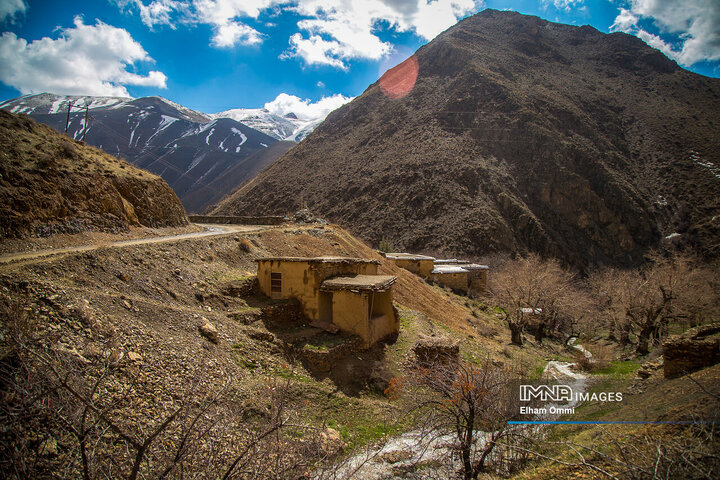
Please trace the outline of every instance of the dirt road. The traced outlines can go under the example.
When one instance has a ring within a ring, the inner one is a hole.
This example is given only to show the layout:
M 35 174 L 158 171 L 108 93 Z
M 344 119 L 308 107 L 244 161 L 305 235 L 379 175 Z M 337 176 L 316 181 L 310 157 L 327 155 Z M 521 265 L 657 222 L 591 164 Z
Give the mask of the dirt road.
M 166 243 L 196 238 L 208 237 L 239 233 L 244 233 L 264 230 L 273 227 L 265 226 L 237 225 L 207 224 L 196 224 L 205 230 L 197 232 L 173 235 L 128 240 L 113 242 L 107 242 L 63 248 L 50 249 L 27 252 L 15 253 L 0 255 L 0 265 L 41 258 L 50 256 L 89 251 L 95 250 L 100 248 L 121 247 L 146 244 L 161 243 Z

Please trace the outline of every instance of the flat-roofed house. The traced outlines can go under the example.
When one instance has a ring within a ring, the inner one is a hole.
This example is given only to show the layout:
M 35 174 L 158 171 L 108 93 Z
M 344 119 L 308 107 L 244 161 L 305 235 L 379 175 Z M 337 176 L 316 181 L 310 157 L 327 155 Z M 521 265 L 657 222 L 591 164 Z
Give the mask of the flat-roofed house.
M 435 266 L 430 275 L 429 279 L 440 285 L 448 287 L 458 291 L 480 293 L 484 292 L 487 284 L 487 273 L 488 267 L 484 265 L 471 264 L 463 261 L 447 260 L 435 261 Z
M 377 275 L 378 261 L 365 259 L 338 257 L 270 257 L 258 259 L 258 280 L 261 292 L 274 299 L 295 298 L 301 303 L 305 316 L 313 322 L 325 328 L 333 326 L 341 330 L 359 335 L 367 348 L 381 339 L 399 331 L 399 323 L 392 304 L 392 287 L 396 280 L 395 276 Z
M 429 256 L 405 253 L 386 253 L 385 257 L 393 261 L 396 265 L 424 278 L 429 277 L 434 267 L 435 258 Z

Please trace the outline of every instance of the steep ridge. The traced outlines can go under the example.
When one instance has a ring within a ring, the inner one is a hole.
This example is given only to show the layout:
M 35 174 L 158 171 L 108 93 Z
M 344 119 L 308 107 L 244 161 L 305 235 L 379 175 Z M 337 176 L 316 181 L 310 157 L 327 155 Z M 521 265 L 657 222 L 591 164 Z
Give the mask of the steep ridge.
M 130 98 L 61 96 L 49 94 L 41 94 L 22 97 L 0 104 L 0 108 L 17 113 L 25 113 L 35 120 L 64 132 L 71 101 L 74 106 L 69 117 L 68 134 L 75 139 L 83 139 L 90 144 L 161 176 L 174 190 L 190 211 L 201 211 L 210 204 L 194 193 L 200 190 L 208 191 L 213 180 L 220 178 L 239 163 L 247 165 L 248 158 L 276 143 L 276 139 L 235 120 L 221 117 L 215 118 L 189 109 L 160 97 Z M 213 191 L 213 198 L 220 198 L 248 178 L 240 177 L 227 191 Z M 262 166 L 249 166 L 245 171 L 258 172 Z M 89 117 L 87 129 L 85 127 L 86 105 Z M 188 197 L 194 198 L 193 202 L 185 202 Z
M 32 236 L 45 236 L 57 233 L 77 233 L 86 231 L 120 232 L 131 226 L 161 227 L 186 225 L 188 221 L 184 209 L 175 193 L 161 178 L 98 150 L 63 136 L 51 129 L 22 116 L 0 111 L 0 200 L 0 238 L 13 238 Z
M 512 12 L 486 10 L 464 20 L 436 38 L 353 101 L 330 114 L 324 123 L 293 149 L 215 209 L 220 214 L 261 214 L 293 212 L 301 198 L 314 212 L 346 226 L 372 244 L 387 236 L 399 249 L 472 255 L 535 250 L 581 266 L 593 263 L 633 264 L 665 237 L 694 246 L 708 256 L 720 255 L 720 124 L 720 81 L 688 72 L 635 37 L 620 33 L 604 34 L 588 26 L 578 27 L 553 23 Z M 403 98 L 387 98 L 380 84 L 389 80 L 411 83 L 413 61 L 420 66 L 415 87 Z

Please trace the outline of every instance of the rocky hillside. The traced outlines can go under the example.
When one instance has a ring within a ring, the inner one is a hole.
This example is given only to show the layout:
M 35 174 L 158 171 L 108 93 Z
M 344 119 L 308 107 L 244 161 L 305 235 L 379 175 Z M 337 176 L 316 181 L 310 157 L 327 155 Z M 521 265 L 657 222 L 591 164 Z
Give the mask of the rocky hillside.
M 279 140 L 236 120 L 217 113 L 213 118 L 203 113 L 197 112 L 160 97 L 129 98 L 62 96 L 44 93 L 17 98 L 0 104 L 0 108 L 17 113 L 25 113 L 35 120 L 63 132 L 68 118 L 68 108 L 73 105 L 69 118 L 68 133 L 72 138 L 86 142 L 160 176 L 171 186 L 189 211 L 199 212 L 231 191 L 236 186 L 251 178 L 267 165 L 267 153 L 262 153 Z M 218 191 L 210 184 L 217 179 L 230 183 L 229 189 Z M 281 150 L 271 161 L 285 151 Z M 86 129 L 86 108 L 88 114 Z M 198 195 L 201 190 L 206 193 Z
M 710 257 L 720 253 L 720 81 L 686 71 L 639 39 L 622 33 L 604 34 L 588 26 L 580 27 L 558 24 L 511 12 L 488 10 L 466 19 L 433 40 L 350 103 L 333 112 L 310 136 L 216 209 L 217 214 L 283 213 L 296 210 L 301 198 L 315 213 L 343 224 L 375 245 L 386 236 L 400 249 L 478 255 L 501 251 L 534 251 L 559 256 L 574 264 L 602 263 L 631 264 L 638 261 L 644 251 L 664 240 L 691 244 Z M 379 83 L 412 84 L 414 61 L 420 66 L 414 88 L 403 98 L 388 98 Z
M 186 225 L 188 221 L 184 210 L 178 198 L 169 186 L 160 178 L 103 152 L 61 135 L 50 128 L 23 117 L 0 110 L 0 238 L 14 238 L 28 236 L 45 236 L 57 233 L 76 233 L 89 230 L 112 232 L 124 231 L 131 226 L 161 227 Z
M 0 436 L 0 472 L 23 472 L 8 478 L 82 478 L 82 455 L 72 428 L 87 424 L 90 478 L 129 478 L 136 445 L 158 430 L 157 439 L 149 444 L 138 478 L 159 478 L 167 465 L 175 469 L 167 477 L 222 478 L 234 458 L 243 458 L 242 473 L 228 479 L 303 478 L 311 462 L 327 462 L 331 477 L 338 446 L 331 449 L 316 435 L 329 425 L 340 432 L 347 453 L 408 427 L 409 416 L 382 394 L 390 377 L 397 375 L 420 335 L 441 335 L 455 339 L 467 358 L 481 360 L 490 352 L 507 364 L 534 370 L 549 352 L 559 354 L 561 349 L 507 346 L 501 320 L 385 261 L 381 273 L 398 276 L 393 292 L 401 319 L 401 333 L 396 341 L 367 351 L 345 350 L 354 339 L 327 334 L 290 315 L 295 304 L 267 299 L 253 288 L 257 257 L 285 255 L 344 255 L 384 260 L 377 253 L 338 227 L 291 225 L 252 233 L 98 249 L 0 266 L 0 373 L 6 381 L 0 382 L 0 418 L 5 429 Z M 291 426 L 278 437 L 271 435 L 265 444 L 262 433 L 273 420 L 279 402 L 287 422 L 310 425 L 300 433 Z M 88 404 L 107 415 L 100 420 L 92 414 L 84 424 L 83 408 Z M 89 403 L 67 396 L 70 388 Z M 280 465 L 289 468 L 281 475 L 272 470 Z M 108 433 L 109 423 L 118 429 Z

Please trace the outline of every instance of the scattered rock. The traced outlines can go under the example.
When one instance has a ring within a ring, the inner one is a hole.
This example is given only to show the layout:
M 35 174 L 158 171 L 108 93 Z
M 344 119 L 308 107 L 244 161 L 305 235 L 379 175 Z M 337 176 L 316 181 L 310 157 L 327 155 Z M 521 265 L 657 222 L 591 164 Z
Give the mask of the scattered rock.
M 141 354 L 131 351 L 129 352 L 128 353 L 128 357 L 130 361 L 137 362 L 142 361 L 143 358 Z
M 292 220 L 297 223 L 315 223 L 325 225 L 328 223 L 326 220 L 316 217 L 309 209 L 305 208 L 300 210 L 293 215 Z
M 320 433 L 319 438 L 320 449 L 326 456 L 333 456 L 342 453 L 345 447 L 340 434 L 337 430 L 328 427 Z
M 205 318 L 203 317 L 203 323 L 199 327 L 199 332 L 206 338 L 212 342 L 217 344 L 219 340 L 219 333 L 216 327 Z
M 248 329 L 244 331 L 248 337 L 252 339 L 262 341 L 269 342 L 273 342 L 275 339 L 275 335 L 270 332 L 257 329 Z
M 386 452 L 381 455 L 381 459 L 387 463 L 393 464 L 401 461 L 409 459 L 413 456 L 412 452 L 405 450 L 392 450 L 387 452 Z

